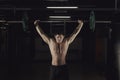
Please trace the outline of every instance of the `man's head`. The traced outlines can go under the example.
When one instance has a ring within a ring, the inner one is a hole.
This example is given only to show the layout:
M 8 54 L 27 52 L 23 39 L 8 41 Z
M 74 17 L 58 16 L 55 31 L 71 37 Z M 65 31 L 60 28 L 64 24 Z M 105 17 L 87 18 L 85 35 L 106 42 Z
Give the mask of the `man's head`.
M 54 36 L 57 43 L 61 43 L 63 40 L 65 36 L 62 34 L 55 34 Z

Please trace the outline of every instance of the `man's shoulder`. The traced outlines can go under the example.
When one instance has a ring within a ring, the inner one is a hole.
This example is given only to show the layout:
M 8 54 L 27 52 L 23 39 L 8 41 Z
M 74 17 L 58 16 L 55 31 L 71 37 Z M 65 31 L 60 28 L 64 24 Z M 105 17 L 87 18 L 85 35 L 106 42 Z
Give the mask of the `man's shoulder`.
M 65 38 L 63 42 L 66 43 L 68 42 L 68 38 Z
M 54 38 L 50 38 L 50 42 L 55 42 L 55 39 Z
M 53 41 L 54 39 L 55 38 L 50 38 L 50 41 Z

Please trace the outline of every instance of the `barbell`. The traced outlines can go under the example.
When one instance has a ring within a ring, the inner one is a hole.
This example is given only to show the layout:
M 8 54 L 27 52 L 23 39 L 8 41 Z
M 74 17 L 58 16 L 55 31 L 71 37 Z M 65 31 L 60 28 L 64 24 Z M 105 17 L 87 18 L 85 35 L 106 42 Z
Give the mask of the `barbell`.
M 111 23 L 111 21 L 97 21 L 95 20 L 95 16 L 94 11 L 91 11 L 90 14 L 89 20 L 83 20 L 84 24 L 85 22 L 89 22 L 89 25 L 90 29 L 94 31 L 95 29 L 95 24 L 98 23 Z M 22 21 L 12 21 L 0 20 L 0 23 L 9 23 L 7 24 L 12 23 L 22 23 L 24 29 L 25 31 L 27 27 L 28 29 L 28 25 L 29 19 L 26 12 L 25 14 L 24 12 L 22 19 Z M 77 22 L 79 21 L 65 20 L 50 20 L 48 21 L 39 21 L 42 23 L 60 23 L 58 22 L 71 23 Z
M 56 23 L 63 22 L 67 23 L 65 22 L 70 23 L 68 22 L 74 23 L 79 21 L 56 21 L 52 20 L 54 21 L 48 20 L 50 21 L 39 21 L 42 23 Z M 12 24 L 17 23 L 21 23 L 21 24 L 25 22 L 23 21 L 12 21 L 0 20 L 0 23 L 6 23 L 10 24 L 8 23 Z M 107 23 L 108 24 L 112 22 L 113 21 L 95 21 L 95 23 Z M 83 22 L 90 22 L 86 20 L 84 21 L 83 19 Z
M 5 23 L 9 24 L 13 24 L 16 23 L 24 25 L 23 26 L 24 31 L 26 31 L 26 27 L 28 27 L 28 25 L 26 25 L 25 21 L 10 21 L 0 20 L 0 23 L 4 23 L 7 24 Z M 109 24 L 113 21 L 96 21 L 92 23 L 90 23 L 89 21 L 85 20 L 83 21 L 84 23 L 89 22 L 89 25 L 92 25 L 90 26 L 89 26 L 91 30 L 94 31 L 95 29 L 95 23 L 104 23 Z M 39 21 L 42 23 L 62 23 L 60 22 L 69 23 L 75 23 L 79 21 Z
M 7 24 L 5 23 L 9 24 L 13 24 L 16 23 L 24 25 L 23 26 L 24 31 L 26 31 L 25 26 L 29 26 L 25 24 L 27 23 L 24 21 L 12 21 L 0 20 L 0 23 L 3 23 Z M 90 26 L 90 28 L 93 32 L 95 28 L 95 22 L 96 23 L 104 23 L 109 24 L 113 21 L 96 21 L 90 24 L 90 22 L 86 20 L 83 21 L 84 23 L 89 22 L 89 25 L 94 25 L 94 26 Z M 39 21 L 42 23 L 62 23 L 60 22 L 69 23 L 77 23 L 79 21 Z M 34 22 L 33 21 L 33 23 L 34 23 Z

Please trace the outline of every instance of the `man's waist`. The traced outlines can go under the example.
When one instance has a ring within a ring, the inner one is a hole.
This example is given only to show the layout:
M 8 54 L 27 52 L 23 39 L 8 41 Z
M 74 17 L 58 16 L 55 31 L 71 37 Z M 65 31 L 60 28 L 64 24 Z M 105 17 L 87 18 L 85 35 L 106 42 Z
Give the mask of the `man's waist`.
M 52 65 L 62 65 L 66 64 L 66 61 L 61 59 L 53 59 L 52 61 Z

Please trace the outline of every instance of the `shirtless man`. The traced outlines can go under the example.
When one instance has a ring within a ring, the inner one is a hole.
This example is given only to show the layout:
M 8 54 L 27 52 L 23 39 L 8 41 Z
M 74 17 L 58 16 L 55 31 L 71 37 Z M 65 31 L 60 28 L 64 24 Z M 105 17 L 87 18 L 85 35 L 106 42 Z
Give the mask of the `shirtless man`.
M 50 73 L 50 80 L 69 80 L 68 73 L 68 71 L 66 63 L 66 56 L 69 45 L 72 43 L 75 38 L 79 33 L 83 25 L 83 21 L 79 20 L 78 21 L 78 25 L 74 31 L 69 37 L 65 38 L 65 35 L 61 34 L 57 34 L 53 36 L 55 37 L 52 38 L 46 35 L 42 29 L 41 29 L 39 25 L 40 21 L 41 20 L 36 20 L 34 23 L 36 29 L 39 35 L 40 35 L 44 42 L 48 44 L 51 54 L 52 59 Z

